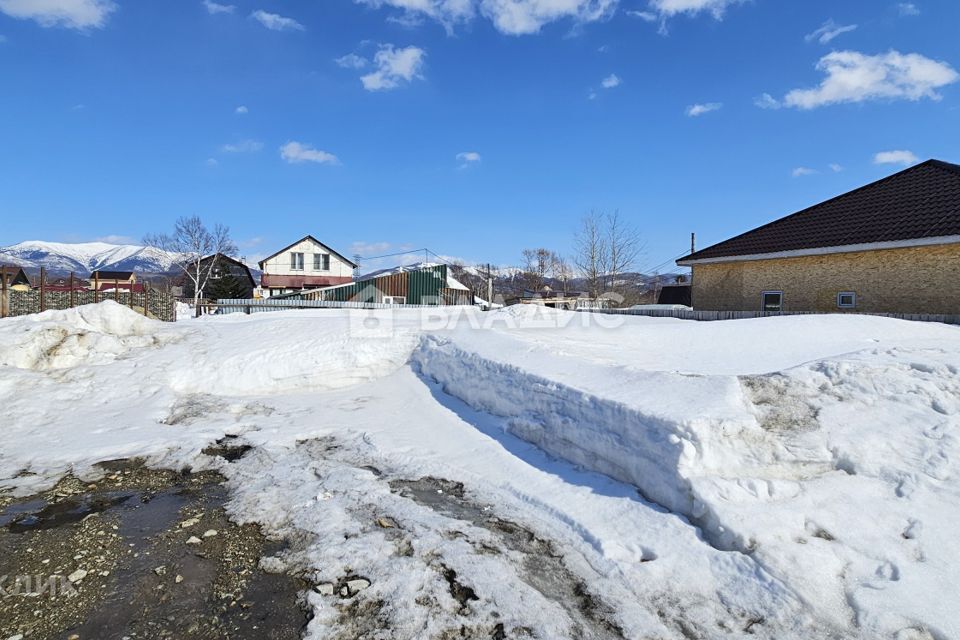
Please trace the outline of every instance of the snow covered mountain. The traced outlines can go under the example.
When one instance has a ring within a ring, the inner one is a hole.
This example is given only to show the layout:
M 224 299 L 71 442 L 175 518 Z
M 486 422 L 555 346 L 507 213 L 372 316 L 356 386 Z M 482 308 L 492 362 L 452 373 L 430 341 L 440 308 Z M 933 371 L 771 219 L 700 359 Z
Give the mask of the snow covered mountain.
M 162 273 L 170 271 L 175 263 L 175 255 L 147 247 L 135 245 L 117 245 L 99 242 L 81 243 L 60 243 L 40 241 L 26 241 L 6 247 L 0 247 L 0 263 L 13 264 L 28 269 L 46 268 L 50 273 L 66 273 L 73 272 L 79 275 L 86 275 L 96 270 L 130 271 L 152 273 Z

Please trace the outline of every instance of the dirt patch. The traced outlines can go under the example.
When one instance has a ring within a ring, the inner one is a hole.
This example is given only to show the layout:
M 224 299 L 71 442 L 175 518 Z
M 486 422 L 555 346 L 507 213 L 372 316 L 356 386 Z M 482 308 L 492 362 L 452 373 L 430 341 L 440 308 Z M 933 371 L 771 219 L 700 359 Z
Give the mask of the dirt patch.
M 818 418 L 819 410 L 812 405 L 808 389 L 792 382 L 789 378 L 780 374 L 773 374 L 761 376 L 742 376 L 740 382 L 747 396 L 755 406 L 761 427 L 769 432 L 780 433 L 813 431 L 819 428 Z
M 287 640 L 300 638 L 308 619 L 300 595 L 308 585 L 290 576 L 268 574 L 259 568 L 260 558 L 276 552 L 254 525 L 239 526 L 229 521 L 222 508 L 227 496 L 222 477 L 214 473 L 192 474 L 150 470 L 133 460 L 101 464 L 107 474 L 93 485 L 68 476 L 49 491 L 21 500 L 7 500 L 0 513 L 0 639 L 23 634 L 24 640 L 154 638 L 200 639 L 219 638 Z
M 523 555 L 521 578 L 545 597 L 558 603 L 567 613 L 573 623 L 574 637 L 584 640 L 604 640 L 625 638 L 624 634 L 616 622 L 616 612 L 597 595 L 591 592 L 586 583 L 565 565 L 562 554 L 557 551 L 552 543 L 539 537 L 530 530 L 518 524 L 496 517 L 489 506 L 472 502 L 466 495 L 462 484 L 435 478 L 428 477 L 415 480 L 397 480 L 390 482 L 391 488 L 399 494 L 448 517 L 469 522 L 496 535 L 503 548 Z M 462 610 L 468 609 L 470 601 L 478 599 L 475 591 L 459 583 L 456 573 L 444 567 L 444 576 L 450 585 L 451 595 L 461 604 Z M 501 624 L 493 629 L 481 631 L 464 627 L 460 637 L 526 637 L 530 631 L 522 628 L 505 630 Z M 497 552 L 487 547 L 476 550 L 480 553 Z

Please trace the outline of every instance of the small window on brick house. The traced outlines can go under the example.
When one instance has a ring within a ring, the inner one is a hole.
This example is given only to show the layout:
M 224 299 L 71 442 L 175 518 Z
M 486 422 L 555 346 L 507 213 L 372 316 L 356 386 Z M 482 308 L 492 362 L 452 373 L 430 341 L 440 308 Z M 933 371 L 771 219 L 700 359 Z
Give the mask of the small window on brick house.
M 856 308 L 856 292 L 839 292 L 837 298 L 837 304 L 838 308 Z
M 779 312 L 783 310 L 783 291 L 764 291 L 762 294 L 762 311 L 767 312 Z

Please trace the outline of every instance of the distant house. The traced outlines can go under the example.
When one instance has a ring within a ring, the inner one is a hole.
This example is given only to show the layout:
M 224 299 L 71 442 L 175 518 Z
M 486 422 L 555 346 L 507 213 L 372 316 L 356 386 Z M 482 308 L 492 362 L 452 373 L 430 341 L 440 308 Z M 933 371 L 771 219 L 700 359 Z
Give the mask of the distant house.
M 423 305 L 472 305 L 475 298 L 467 287 L 452 277 L 446 264 L 427 264 L 412 267 L 380 271 L 351 282 L 339 285 L 302 293 L 295 297 L 320 301 Z
M 85 291 L 91 288 L 90 284 L 87 280 L 80 278 L 75 278 L 60 277 L 48 280 L 43 284 L 46 291 Z
M 678 265 L 692 267 L 692 303 L 696 310 L 795 311 L 835 312 L 850 311 L 885 313 L 951 314 L 960 313 L 960 166 L 931 160 L 677 260 Z
M 109 271 L 99 270 L 93 272 L 89 278 L 90 288 L 102 291 L 115 289 L 125 291 L 129 290 L 137 292 L 142 291 L 142 285 L 137 282 L 136 274 L 130 271 Z
M 30 281 L 23 269 L 15 266 L 7 265 L 4 271 L 2 272 L 6 282 L 6 286 L 8 290 L 21 291 L 28 291 L 32 288 Z
M 585 309 L 600 309 L 609 307 L 609 301 L 604 298 L 590 298 L 588 293 L 580 292 L 561 292 L 552 290 L 550 286 L 544 286 L 540 291 L 524 290 L 521 295 L 513 296 L 505 299 L 504 303 L 508 306 L 520 304 L 535 305 L 558 309 L 570 310 Z
M 256 282 L 248 267 L 243 263 L 224 254 L 215 254 L 202 258 L 200 263 L 201 279 L 205 281 L 200 297 L 206 299 L 246 299 L 253 298 Z M 184 276 L 179 283 L 182 288 L 182 295 L 187 298 L 194 298 L 194 286 L 191 279 Z
M 320 242 L 312 236 L 308 235 L 258 263 L 262 272 L 261 285 L 265 297 L 349 283 L 353 282 L 353 271 L 357 265 L 337 252 Z

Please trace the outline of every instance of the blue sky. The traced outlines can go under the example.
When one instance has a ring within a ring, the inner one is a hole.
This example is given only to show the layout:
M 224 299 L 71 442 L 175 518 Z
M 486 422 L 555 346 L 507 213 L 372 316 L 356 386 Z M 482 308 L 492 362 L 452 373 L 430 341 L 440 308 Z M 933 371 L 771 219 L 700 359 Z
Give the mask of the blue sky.
M 30 239 L 77 241 L 124 236 L 137 242 L 146 232 L 168 230 L 177 216 L 193 214 L 229 225 L 245 256 L 256 259 L 309 232 L 348 255 L 424 247 L 471 262 L 518 264 L 521 249 L 540 245 L 568 253 L 578 221 L 588 210 L 618 210 L 643 231 L 648 248 L 641 267 L 659 267 L 685 250 L 694 230 L 702 247 L 893 172 L 919 159 L 960 160 L 960 37 L 960 4 L 954 0 L 844 0 L 220 0 L 0 0 L 0 246 Z

